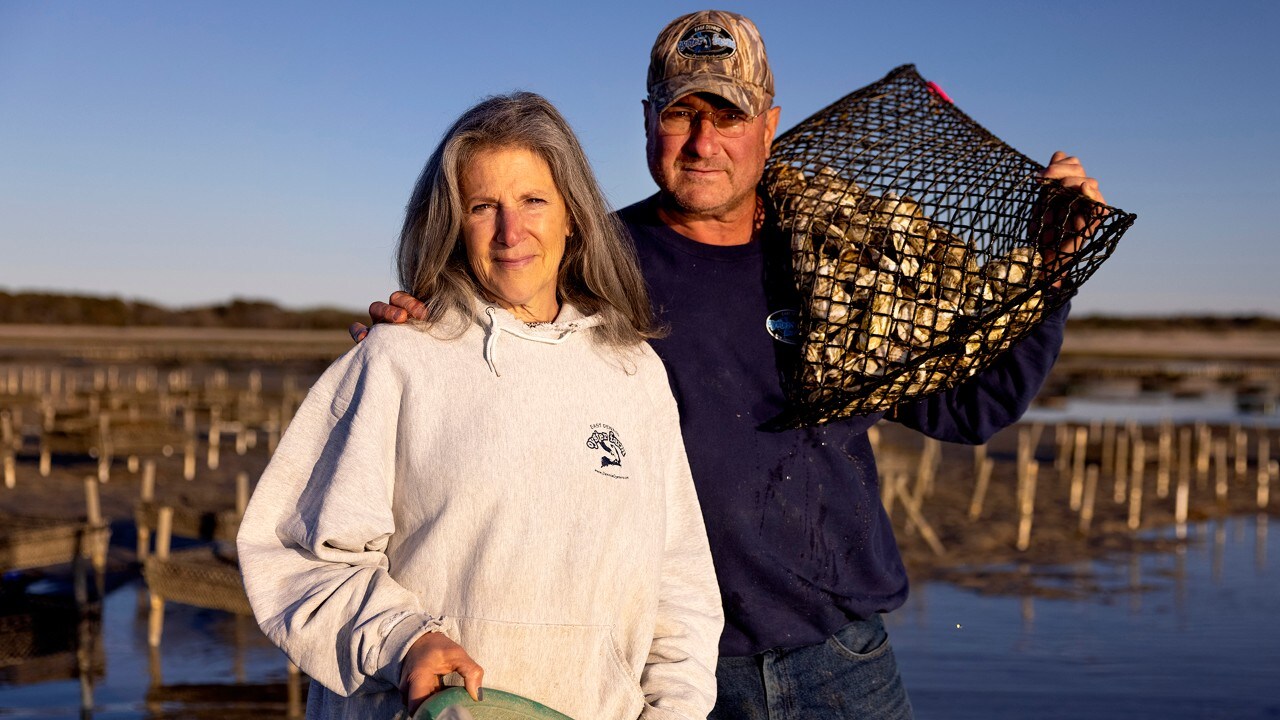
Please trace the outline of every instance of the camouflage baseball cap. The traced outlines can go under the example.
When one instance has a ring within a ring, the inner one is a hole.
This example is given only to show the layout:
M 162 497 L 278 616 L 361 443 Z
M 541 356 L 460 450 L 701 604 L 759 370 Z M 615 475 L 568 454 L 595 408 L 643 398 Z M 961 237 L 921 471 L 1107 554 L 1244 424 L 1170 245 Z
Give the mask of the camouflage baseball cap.
M 747 17 L 727 11 L 705 10 L 679 17 L 667 25 L 659 35 L 652 49 L 647 84 L 650 102 L 659 113 L 676 100 L 691 93 L 706 92 L 721 96 L 738 108 L 756 116 L 771 107 L 774 92 L 773 77 L 768 64 L 764 43 L 756 26 Z

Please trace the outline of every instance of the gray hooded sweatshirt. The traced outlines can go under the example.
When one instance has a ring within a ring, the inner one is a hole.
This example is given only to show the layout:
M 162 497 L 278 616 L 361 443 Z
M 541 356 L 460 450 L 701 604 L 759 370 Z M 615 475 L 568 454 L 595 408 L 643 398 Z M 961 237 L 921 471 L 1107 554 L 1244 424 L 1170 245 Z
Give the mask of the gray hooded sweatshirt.
M 406 713 L 397 689 L 403 656 L 424 632 L 444 632 L 485 669 L 484 685 L 530 697 L 579 720 L 705 718 L 714 704 L 716 649 L 723 622 L 716 580 L 665 370 L 647 343 L 621 353 L 590 338 L 597 321 L 566 305 L 554 323 L 529 326 L 499 308 L 482 306 L 461 337 L 446 340 L 419 326 L 381 326 L 329 368 L 307 395 L 253 494 L 237 542 L 246 589 L 260 627 L 313 680 L 308 718 L 394 718 Z

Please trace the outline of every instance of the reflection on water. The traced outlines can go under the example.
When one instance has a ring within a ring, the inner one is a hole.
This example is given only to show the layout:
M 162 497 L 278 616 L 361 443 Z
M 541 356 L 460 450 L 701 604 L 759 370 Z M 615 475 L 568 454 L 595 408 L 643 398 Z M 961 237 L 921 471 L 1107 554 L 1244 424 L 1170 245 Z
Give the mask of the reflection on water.
M 1088 599 L 1056 599 L 982 596 L 944 584 L 916 585 L 907 606 L 889 616 L 890 633 L 920 720 L 1097 718 L 1226 719 L 1280 717 L 1280 693 L 1273 688 L 1280 663 L 1280 625 L 1274 605 L 1280 594 L 1280 534 L 1262 516 L 1192 526 L 1189 541 L 1178 552 L 1080 563 L 1057 574 L 1062 583 L 1090 582 Z M 97 645 L 106 663 L 94 671 L 92 718 L 130 720 L 145 718 L 285 718 L 286 660 L 247 619 L 173 603 L 168 606 L 159 665 L 149 662 L 145 603 L 138 580 L 111 592 L 105 600 Z M 0 718 L 72 718 L 80 716 L 81 684 L 74 676 L 52 681 L 9 674 L 0 687 Z
M 1280 535 L 1260 516 L 1194 526 L 1188 544 L 1175 553 L 1138 556 L 1119 561 L 1083 563 L 1101 581 L 1101 590 L 1086 600 L 985 597 L 941 583 L 916 586 L 906 607 L 888 616 L 894 647 L 920 720 L 980 718 L 1092 718 L 1231 719 L 1280 717 L 1280 694 L 1275 685 L 1280 662 L 1280 620 L 1275 609 L 1280 587 L 1276 560 Z M 1064 571 L 1063 578 L 1083 575 Z
M 229 718 L 284 718 L 288 716 L 287 664 L 282 653 L 268 642 L 250 619 L 174 603 L 167 604 L 163 642 L 157 658 L 151 656 L 147 642 L 147 612 L 142 580 L 133 581 L 106 595 L 97 645 L 105 656 L 105 672 L 95 678 L 91 689 L 94 719 Z M 0 718 L 81 718 L 81 683 L 73 676 L 63 680 L 0 684 Z

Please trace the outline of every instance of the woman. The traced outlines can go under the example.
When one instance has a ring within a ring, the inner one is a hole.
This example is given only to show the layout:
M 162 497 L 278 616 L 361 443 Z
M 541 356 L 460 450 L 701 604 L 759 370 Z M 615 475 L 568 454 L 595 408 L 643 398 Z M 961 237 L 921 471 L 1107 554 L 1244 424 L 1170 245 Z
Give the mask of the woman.
M 245 585 L 260 626 L 313 680 L 308 717 L 396 717 L 411 712 L 444 681 L 464 684 L 475 697 L 481 684 L 526 696 L 581 720 L 648 717 L 704 719 L 715 701 L 715 651 L 723 620 L 711 561 L 664 368 L 643 339 L 655 334 L 648 301 L 623 229 L 612 219 L 574 134 L 554 108 L 537 94 L 517 93 L 484 101 L 458 119 L 427 162 L 409 203 L 398 252 L 401 286 L 427 303 L 433 323 L 379 327 L 322 375 L 295 417 L 257 488 L 243 520 L 238 544 Z

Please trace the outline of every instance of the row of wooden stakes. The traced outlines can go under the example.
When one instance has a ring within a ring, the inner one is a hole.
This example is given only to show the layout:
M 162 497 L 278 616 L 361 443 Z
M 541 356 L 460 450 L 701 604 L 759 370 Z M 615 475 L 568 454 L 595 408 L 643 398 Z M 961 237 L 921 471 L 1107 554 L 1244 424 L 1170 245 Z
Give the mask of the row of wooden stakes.
M 1218 437 L 1206 423 L 1180 426 L 1162 422 L 1152 433 L 1135 423 L 1095 422 L 1087 425 L 1063 423 L 1056 426 L 1052 468 L 1060 477 L 1069 479 L 1068 506 L 1078 514 L 1078 533 L 1090 535 L 1104 480 L 1110 482 L 1110 499 L 1117 505 L 1127 505 L 1127 528 L 1134 532 L 1142 526 L 1144 498 L 1150 491 L 1161 501 L 1173 495 L 1173 517 L 1179 538 L 1185 537 L 1193 481 L 1200 490 L 1211 486 L 1216 503 L 1226 507 L 1233 485 L 1253 488 L 1256 508 L 1265 511 L 1271 503 L 1271 483 L 1280 476 L 1280 462 L 1271 457 L 1271 430 L 1262 426 L 1251 432 L 1235 424 L 1225 429 L 1226 437 Z M 907 471 L 894 470 L 881 477 L 881 495 L 887 511 L 900 504 L 907 516 L 907 529 L 918 533 L 936 554 L 943 555 L 946 549 L 924 514 L 923 500 L 931 494 L 941 459 L 942 443 L 926 437 L 916 465 L 914 487 Z M 1016 472 L 1017 550 L 1030 548 L 1035 516 L 1036 494 L 1043 467 L 1037 455 L 1045 425 L 1031 422 L 1017 427 Z M 967 514 L 973 522 L 982 517 L 996 461 L 985 444 L 973 449 L 973 487 Z M 872 428 L 873 445 L 878 444 L 878 433 Z M 1154 482 L 1148 483 L 1148 473 L 1152 473 Z

